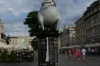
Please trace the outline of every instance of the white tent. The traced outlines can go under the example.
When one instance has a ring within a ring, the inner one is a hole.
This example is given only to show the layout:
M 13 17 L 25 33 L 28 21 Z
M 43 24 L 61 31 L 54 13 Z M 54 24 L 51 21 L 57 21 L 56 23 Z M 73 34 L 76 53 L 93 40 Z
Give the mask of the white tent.
M 100 44 L 98 43 L 94 43 L 96 44 L 89 44 L 83 45 L 86 47 L 96 47 L 100 46 Z
M 91 47 L 91 44 L 87 44 L 85 45 L 83 46 L 85 47 Z
M 75 44 L 74 49 L 75 47 L 80 48 L 82 46 L 76 45 Z
M 94 43 L 96 44 L 91 44 L 91 47 L 96 47 L 100 46 L 100 44 L 98 43 Z
M 14 45 L 7 45 L 8 48 L 14 48 Z
M 28 45 L 28 47 L 30 50 L 34 50 L 33 49 L 31 45 Z
M 20 44 L 17 44 L 13 47 L 16 49 L 28 49 L 28 45 L 27 45 L 23 43 L 18 43 Z
M 8 48 L 8 46 L 7 45 L 0 42 L 0 48 Z
M 70 46 L 66 47 L 62 47 L 62 49 L 68 49 L 75 48 L 75 46 Z
M 19 50 L 20 49 L 26 49 L 33 50 L 32 46 L 30 44 L 26 43 L 18 43 L 20 44 L 16 44 L 14 47 L 14 48 Z

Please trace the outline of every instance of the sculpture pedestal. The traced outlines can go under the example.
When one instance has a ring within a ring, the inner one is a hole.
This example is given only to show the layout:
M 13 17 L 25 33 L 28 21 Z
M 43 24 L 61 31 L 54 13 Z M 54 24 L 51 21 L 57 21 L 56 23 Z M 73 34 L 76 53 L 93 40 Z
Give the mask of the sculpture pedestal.
M 59 32 L 57 30 L 56 32 L 52 32 L 48 34 L 46 33 L 42 33 L 37 36 L 39 38 L 39 42 L 38 53 L 38 66 L 57 66 L 58 62 L 58 51 L 57 38 L 59 36 Z M 49 61 L 48 62 L 44 61 L 46 60 L 46 52 L 47 48 L 46 47 L 46 41 L 47 43 L 46 38 L 47 36 L 48 38 L 49 52 Z

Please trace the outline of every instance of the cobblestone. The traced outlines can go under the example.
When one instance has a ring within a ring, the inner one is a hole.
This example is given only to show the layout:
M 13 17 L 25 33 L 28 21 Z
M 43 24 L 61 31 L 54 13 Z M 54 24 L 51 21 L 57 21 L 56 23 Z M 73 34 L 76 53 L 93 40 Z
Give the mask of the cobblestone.
M 59 66 L 100 66 L 100 56 L 89 56 L 91 57 L 87 56 L 86 59 L 85 63 L 81 57 L 81 59 L 80 63 L 77 58 L 73 58 L 69 59 L 68 55 L 66 59 L 65 59 L 63 54 L 59 54 Z

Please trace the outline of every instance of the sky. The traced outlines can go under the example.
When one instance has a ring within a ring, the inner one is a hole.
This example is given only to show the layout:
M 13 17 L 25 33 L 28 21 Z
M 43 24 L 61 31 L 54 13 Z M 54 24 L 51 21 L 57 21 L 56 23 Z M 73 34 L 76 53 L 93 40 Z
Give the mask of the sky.
M 25 18 L 27 18 L 28 13 L 35 10 L 39 11 L 40 7 L 41 7 L 41 3 L 45 1 L 43 0 L 0 0 L 0 18 L 2 21 L 3 24 L 4 22 L 4 33 L 7 35 L 14 36 L 29 35 L 28 30 L 29 30 L 28 26 L 23 24 L 23 23 L 25 20 Z M 61 30 L 64 26 L 75 25 L 74 23 L 79 19 L 90 5 L 91 4 L 95 1 L 97 0 L 53 0 L 56 2 L 58 11 L 59 11 L 61 19 L 61 22 L 59 26 L 59 30 Z

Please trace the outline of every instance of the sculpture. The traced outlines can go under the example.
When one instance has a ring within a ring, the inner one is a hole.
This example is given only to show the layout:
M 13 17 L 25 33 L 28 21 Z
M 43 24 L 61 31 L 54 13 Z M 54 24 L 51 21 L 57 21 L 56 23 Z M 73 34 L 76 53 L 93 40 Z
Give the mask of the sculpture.
M 57 12 L 56 3 L 53 1 L 55 0 L 45 0 L 42 4 L 42 5 L 38 13 L 38 21 L 42 28 L 43 31 L 44 29 L 45 24 L 47 26 L 54 26 L 57 31 L 58 27 L 59 23 L 60 25 L 60 15 L 58 11 Z
M 46 30 L 44 28 L 44 26 L 54 26 L 57 31 L 58 29 L 58 25 L 59 27 L 60 21 L 61 21 L 59 12 L 57 11 L 56 2 L 55 4 L 54 0 L 45 0 L 42 4 L 42 5 L 38 13 L 38 21 L 40 25 L 42 28 L 42 30 Z M 45 61 L 48 62 L 49 62 L 49 49 L 48 36 L 46 36 L 46 49 L 47 47 L 46 52 L 46 57 Z

